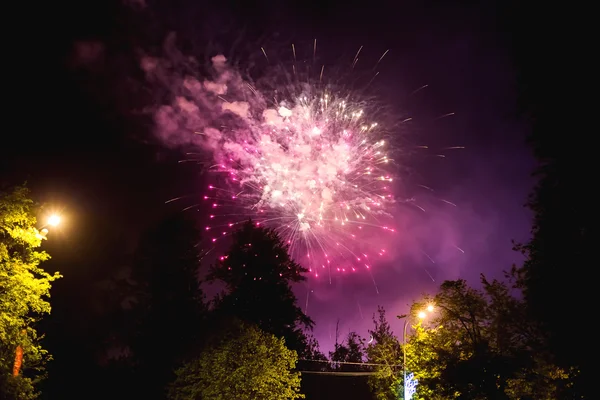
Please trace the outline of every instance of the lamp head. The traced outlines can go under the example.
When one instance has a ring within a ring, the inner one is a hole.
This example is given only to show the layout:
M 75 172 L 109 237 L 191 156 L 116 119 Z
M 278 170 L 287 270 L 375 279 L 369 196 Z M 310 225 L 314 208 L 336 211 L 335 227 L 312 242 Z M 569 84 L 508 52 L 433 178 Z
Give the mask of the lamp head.
M 55 214 L 53 215 L 51 215 L 48 219 L 48 224 L 52 226 L 56 226 L 60 224 L 61 220 L 60 216 L 59 216 Z

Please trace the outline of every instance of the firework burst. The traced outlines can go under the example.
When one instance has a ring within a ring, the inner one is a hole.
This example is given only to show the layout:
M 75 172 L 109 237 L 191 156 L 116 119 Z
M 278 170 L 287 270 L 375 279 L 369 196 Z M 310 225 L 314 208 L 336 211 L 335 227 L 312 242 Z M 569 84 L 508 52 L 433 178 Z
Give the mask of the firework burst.
M 298 83 L 262 87 L 245 79 L 231 67 L 222 55 L 212 58 L 213 79 L 201 81 L 190 77 L 182 77 L 178 85 L 184 89 L 175 96 L 172 104 L 161 108 L 156 115 L 158 124 L 164 134 L 174 136 L 183 131 L 190 132 L 188 141 L 209 150 L 213 163 L 208 169 L 211 181 L 201 199 L 212 211 L 205 229 L 215 246 L 239 224 L 251 218 L 256 224 L 274 228 L 288 245 L 291 255 L 315 276 L 370 269 L 375 258 L 386 255 L 380 239 L 382 234 L 393 234 L 391 206 L 395 201 L 393 192 L 394 162 L 388 150 L 387 130 L 372 119 L 370 105 L 358 97 L 356 92 L 338 89 L 333 85 Z M 158 78 L 163 75 L 156 60 L 146 60 L 146 72 Z M 322 69 L 318 82 L 323 80 Z

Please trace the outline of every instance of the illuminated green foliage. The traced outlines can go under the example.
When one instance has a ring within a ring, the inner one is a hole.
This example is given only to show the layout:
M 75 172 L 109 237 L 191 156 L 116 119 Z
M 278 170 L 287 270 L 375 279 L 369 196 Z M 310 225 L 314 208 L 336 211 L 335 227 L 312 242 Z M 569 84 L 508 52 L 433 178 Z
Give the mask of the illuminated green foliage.
M 452 350 L 452 338 L 448 331 L 444 330 L 442 325 L 432 329 L 425 329 L 419 322 L 412 327 L 414 330 L 405 348 L 407 356 L 407 371 L 413 372 L 415 378 L 419 382 L 415 399 L 429 399 L 438 400 L 456 398 L 444 392 L 443 388 L 444 382 L 442 378 L 442 374 L 446 367 L 444 363 L 443 354 L 449 354 Z
M 169 398 L 173 400 L 193 400 L 200 399 L 223 400 L 260 400 L 299 399 L 305 397 L 300 392 L 300 373 L 293 371 L 297 362 L 297 353 L 286 348 L 285 341 L 262 331 L 253 325 L 238 324 L 233 329 L 229 329 L 206 347 L 200 357 L 186 364 L 176 371 L 177 378 L 169 390 Z
M 52 281 L 61 277 L 58 273 L 51 275 L 39 267 L 40 263 L 50 258 L 44 251 L 37 251 L 45 237 L 35 226 L 34 205 L 25 187 L 19 187 L 10 192 L 0 194 L 0 380 L 1 394 L 7 398 L 32 399 L 37 396 L 34 386 L 43 376 L 45 362 L 50 358 L 48 354 L 39 343 L 39 337 L 34 325 L 42 315 L 50 312 L 51 308 L 48 299 Z M 15 351 L 19 345 L 23 351 L 22 365 L 18 377 L 13 377 L 13 367 L 15 360 Z
M 571 384 L 568 379 L 575 374 L 573 372 L 569 373 L 551 363 L 545 358 L 539 355 L 534 355 L 530 367 L 517 371 L 514 377 L 508 379 L 505 392 L 510 399 L 524 399 L 553 400 L 561 397 L 562 389 L 570 388 Z
M 386 318 L 384 307 L 378 307 L 378 314 L 373 316 L 374 329 L 369 331 L 373 341 L 367 345 L 367 363 L 380 364 L 374 368 L 373 373 L 369 378 L 369 385 L 374 395 L 377 400 L 396 400 L 401 392 L 402 378 L 402 355 L 401 346 L 398 340 L 394 335 Z
M 435 304 L 435 310 L 424 320 L 416 324 L 406 347 L 408 370 L 413 371 L 419 382 L 416 398 L 439 399 L 463 398 L 468 399 L 518 399 L 535 398 L 543 399 L 560 398 L 560 390 L 566 386 L 568 374 L 554 365 L 550 356 L 544 352 L 544 335 L 527 317 L 524 302 L 511 294 L 511 288 L 504 283 L 495 280 L 490 283 L 482 276 L 483 290 L 472 289 L 462 280 L 444 282 L 436 296 L 414 304 L 411 310 L 413 317 L 429 303 Z

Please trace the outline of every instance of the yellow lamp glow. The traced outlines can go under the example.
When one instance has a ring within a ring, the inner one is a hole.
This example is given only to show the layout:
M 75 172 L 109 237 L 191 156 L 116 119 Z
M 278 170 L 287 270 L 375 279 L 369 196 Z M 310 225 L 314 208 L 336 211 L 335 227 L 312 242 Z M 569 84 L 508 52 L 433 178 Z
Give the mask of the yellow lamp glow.
M 60 224 L 61 220 L 60 216 L 56 215 L 51 215 L 48 219 L 48 224 L 52 226 L 56 226 Z

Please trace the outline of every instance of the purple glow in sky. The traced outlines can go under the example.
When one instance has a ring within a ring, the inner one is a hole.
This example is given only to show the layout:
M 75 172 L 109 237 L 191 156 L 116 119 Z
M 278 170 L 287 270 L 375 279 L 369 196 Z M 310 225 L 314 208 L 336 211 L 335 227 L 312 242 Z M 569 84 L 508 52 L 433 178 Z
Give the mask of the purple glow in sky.
M 516 117 L 516 79 L 507 54 L 492 46 L 489 37 L 479 37 L 463 33 L 448 37 L 431 33 L 424 36 L 423 41 L 435 44 L 425 53 L 419 45 L 413 53 L 406 53 L 399 57 L 408 70 L 422 68 L 411 79 L 415 87 L 429 83 L 428 87 L 413 97 L 416 112 L 425 126 L 419 133 L 430 147 L 465 146 L 457 153 L 447 153 L 445 158 L 425 161 L 416 168 L 426 184 L 435 190 L 435 198 L 451 201 L 456 207 L 433 201 L 424 213 L 394 221 L 400 233 L 395 260 L 373 269 L 373 277 L 380 291 L 376 293 L 371 282 L 353 277 L 330 285 L 312 285 L 296 288 L 301 304 L 306 305 L 307 290 L 312 290 L 309 295 L 307 312 L 316 321 L 315 334 L 326 352 L 331 349 L 335 340 L 336 321 L 340 319 L 340 334 L 342 338 L 350 331 L 356 331 L 366 338 L 378 305 L 385 306 L 390 324 L 397 335 L 401 335 L 402 322 L 395 317 L 407 312 L 409 305 L 425 292 L 433 294 L 444 280 L 463 278 L 478 287 L 481 272 L 490 277 L 502 278 L 502 272 L 523 259 L 512 248 L 512 241 L 525 241 L 529 237 L 530 215 L 524 204 L 534 181 L 530 174 L 535 165 L 524 139 L 528 129 Z M 454 112 L 451 117 L 436 119 L 443 114 Z M 391 92 L 407 85 L 400 83 Z
M 521 124 L 516 116 L 516 80 L 505 39 L 495 25 L 494 9 L 479 5 L 461 6 L 410 7 L 399 10 L 390 5 L 356 9 L 336 6 L 302 10 L 268 4 L 240 17 L 238 26 L 255 25 L 286 42 L 286 48 L 299 37 L 309 44 L 317 37 L 320 55 L 331 53 L 347 55 L 350 65 L 358 47 L 363 46 L 358 65 L 373 64 L 387 49 L 391 49 L 377 68 L 377 96 L 405 118 L 412 118 L 410 128 L 411 141 L 430 147 L 409 160 L 409 189 L 396 187 L 395 194 L 405 198 L 417 197 L 425 212 L 398 207 L 394 212 L 394 225 L 398 233 L 396 240 L 387 245 L 390 259 L 374 265 L 370 274 L 362 273 L 332 280 L 311 280 L 295 288 L 300 304 L 316 322 L 315 333 L 325 351 L 331 350 L 338 318 L 342 336 L 353 329 L 365 337 L 372 324 L 371 317 L 378 305 L 384 306 L 396 334 L 400 334 L 401 323 L 394 316 L 406 312 L 409 304 L 424 292 L 434 292 L 443 280 L 464 278 L 477 285 L 480 272 L 492 277 L 501 277 L 503 270 L 520 261 L 520 255 L 512 251 L 511 240 L 524 241 L 529 235 L 530 215 L 523 205 L 534 180 L 529 176 L 535 164 L 524 139 L 529 127 Z M 231 18 L 232 10 L 223 10 L 223 17 L 198 18 L 205 11 L 188 4 L 177 18 L 177 29 L 187 31 L 187 37 L 199 36 L 234 29 L 226 23 Z M 97 65 L 109 55 L 110 43 L 78 42 L 74 50 L 79 59 L 78 65 Z M 187 193 L 190 185 L 201 185 L 188 180 L 168 194 L 175 196 Z M 260 44 L 251 40 L 242 45 L 261 58 Z M 157 185 L 162 189 L 154 197 L 163 201 L 168 200 L 163 184 Z M 211 57 L 229 51 L 215 45 Z M 143 221 L 148 212 L 140 212 L 135 218 Z
M 368 270 L 341 276 L 333 269 L 325 269 L 318 279 L 312 265 L 298 252 L 293 256 L 313 271 L 307 282 L 295 288 L 300 304 L 316 322 L 315 333 L 324 351 L 330 350 L 335 340 L 335 327 L 339 318 L 341 339 L 351 330 L 367 337 L 372 323 L 371 318 L 378 305 L 385 306 L 391 326 L 399 333 L 400 324 L 394 316 L 407 312 L 408 305 L 426 292 L 433 293 L 444 280 L 463 278 L 477 286 L 480 273 L 496 278 L 521 259 L 512 249 L 511 240 L 524 241 L 528 236 L 529 216 L 523 205 L 533 182 L 529 177 L 533 162 L 524 143 L 525 128 L 516 119 L 515 79 L 506 55 L 496 49 L 490 49 L 485 39 L 466 35 L 453 38 L 436 38 L 436 47 L 425 57 L 420 52 L 391 56 L 391 67 L 381 66 L 382 79 L 391 84 L 380 94 L 413 120 L 410 137 L 428 148 L 410 158 L 410 166 L 396 165 L 398 176 L 409 184 L 396 185 L 394 195 L 405 197 L 391 209 L 394 238 L 372 234 L 362 243 L 371 250 L 385 243 L 386 257 L 373 263 Z M 246 84 L 239 75 L 225 66 L 225 57 L 220 57 L 213 80 L 198 80 L 189 76 L 175 79 L 158 68 L 159 60 L 144 58 L 141 65 L 150 78 L 169 86 L 174 95 L 172 104 L 159 106 L 155 113 L 159 136 L 169 145 L 209 149 L 217 169 L 235 180 L 245 180 L 250 185 L 232 193 L 236 200 L 244 190 L 251 190 L 245 210 L 236 206 L 242 222 L 250 216 L 261 223 L 277 227 L 285 240 L 307 241 L 301 230 L 303 225 L 323 223 L 321 206 L 310 210 L 315 199 L 306 193 L 317 193 L 319 203 L 344 204 L 355 201 L 358 210 L 364 208 L 365 192 L 348 192 L 349 197 L 337 198 L 323 194 L 339 184 L 321 175 L 321 187 L 315 192 L 309 183 L 321 166 L 338 166 L 332 156 L 312 160 L 316 167 L 286 181 L 281 171 L 298 169 L 307 162 L 293 161 L 297 154 L 288 151 L 289 146 L 310 146 L 317 138 L 309 137 L 329 116 L 310 118 L 310 127 L 290 115 L 313 109 L 311 101 L 268 107 L 268 98 L 256 94 L 256 87 L 240 93 Z M 209 190 L 205 196 L 216 210 L 210 211 L 216 215 L 227 205 L 222 196 L 213 196 Z M 315 242 L 328 244 L 327 240 L 350 243 L 351 237 L 325 233 Z M 289 126 L 284 147 L 272 145 Z M 398 58 L 404 59 L 404 74 L 391 69 L 400 62 Z M 328 251 L 320 247 L 321 264 L 326 264 Z M 405 207 L 409 198 L 419 207 Z M 236 227 L 231 220 L 222 230 Z M 317 143 L 321 146 L 325 139 L 319 133 Z M 336 138 L 326 146 L 338 146 Z M 370 161 L 358 167 L 377 165 Z M 325 222 L 333 222 L 333 211 Z M 277 192 L 285 199 L 280 205 Z M 262 208 L 267 210 L 266 217 L 261 217 Z M 285 218 L 284 224 L 271 222 Z M 296 183 L 292 189 L 285 182 Z M 372 153 L 379 148 L 367 147 Z M 268 169 L 259 167 L 268 162 Z M 360 150 L 360 140 L 354 152 Z

